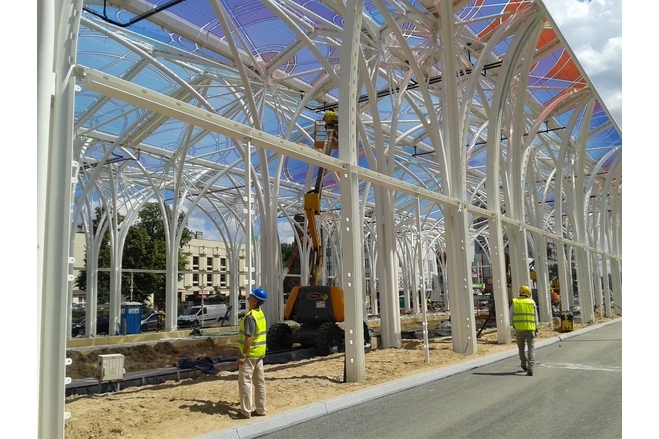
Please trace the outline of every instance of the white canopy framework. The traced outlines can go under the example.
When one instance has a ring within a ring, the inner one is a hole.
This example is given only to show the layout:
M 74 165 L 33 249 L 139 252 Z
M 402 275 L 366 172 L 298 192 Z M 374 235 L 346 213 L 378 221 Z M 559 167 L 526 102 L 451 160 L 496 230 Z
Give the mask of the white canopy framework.
M 296 215 L 304 215 L 303 196 L 313 188 L 317 167 L 324 167 L 320 220 L 331 266 L 342 268 L 330 274 L 345 293 L 347 378 L 350 382 L 364 379 L 362 318 L 367 294 L 378 293 L 384 347 L 400 347 L 399 284 L 412 291 L 425 290 L 424 268 L 431 261 L 443 267 L 451 310 L 454 350 L 468 355 L 477 352 L 471 274 L 474 245 L 482 247 L 491 266 L 499 343 L 509 343 L 507 254 L 513 291 L 530 282 L 528 264 L 535 263 L 542 321 L 551 319 L 547 249 L 556 249 L 561 285 L 572 284 L 571 262 L 576 266 L 583 319 L 591 321 L 596 304 L 610 313 L 609 276 L 615 300 L 621 306 L 622 176 L 622 134 L 540 0 L 358 0 L 354 1 L 230 0 L 147 2 L 140 0 L 66 1 L 40 2 L 39 67 L 39 242 L 44 244 L 39 255 L 40 357 L 60 360 L 40 364 L 40 431 L 63 432 L 65 354 L 72 271 L 71 242 L 78 223 L 87 228 L 88 303 L 96 303 L 94 259 L 103 231 L 109 230 L 113 250 L 110 322 L 120 316 L 121 244 L 139 209 L 148 201 L 171 207 L 175 217 L 167 225 L 167 330 L 176 329 L 179 223 L 199 215 L 216 228 L 237 267 L 241 244 L 248 244 L 248 261 L 256 267 L 254 281 L 272 295 L 265 313 L 270 325 L 281 319 L 283 264 L 280 254 L 279 228 L 282 218 L 296 228 Z M 327 109 L 339 110 L 339 152 L 328 155 L 314 148 L 315 123 Z M 95 236 L 91 231 L 95 206 L 103 206 L 108 214 Z M 416 292 L 411 307 L 426 306 Z M 87 318 L 95 322 L 95 307 L 91 306 Z M 118 211 L 125 215 L 124 223 L 117 222 Z M 399 265 L 406 278 L 398 279 Z

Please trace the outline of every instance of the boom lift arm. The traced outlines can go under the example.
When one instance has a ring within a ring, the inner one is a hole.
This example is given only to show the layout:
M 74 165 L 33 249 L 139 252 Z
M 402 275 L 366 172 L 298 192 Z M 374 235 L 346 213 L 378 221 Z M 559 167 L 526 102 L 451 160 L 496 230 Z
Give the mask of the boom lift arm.
M 285 322 L 276 323 L 269 328 L 266 340 L 268 352 L 274 352 L 289 349 L 296 343 L 303 347 L 315 346 L 318 355 L 327 355 L 342 350 L 345 338 L 344 330 L 336 324 L 344 321 L 344 307 L 343 292 L 340 287 L 319 285 L 323 266 L 323 249 L 321 235 L 321 228 L 316 219 L 321 212 L 320 206 L 323 183 L 327 170 L 319 165 L 314 188 L 304 195 L 304 207 L 307 223 L 307 235 L 305 239 L 311 239 L 313 253 L 309 259 L 309 277 L 307 286 L 296 285 L 291 291 L 284 308 L 284 319 L 296 322 L 299 326 L 295 331 Z M 314 148 L 323 150 L 325 154 L 330 155 L 332 149 L 338 149 L 336 135 L 338 127 L 335 123 L 325 124 L 316 122 L 316 134 Z M 364 322 L 366 334 L 368 329 Z
M 313 254 L 309 262 L 309 286 L 317 286 L 320 282 L 320 277 L 323 265 L 323 251 L 320 236 L 321 232 L 319 226 L 316 222 L 316 215 L 320 215 L 321 192 L 324 178 L 327 172 L 325 168 L 319 167 L 317 173 L 314 188 L 305 194 L 304 201 L 304 207 L 306 216 L 308 223 L 308 235 L 311 237 Z M 336 140 L 336 128 L 334 127 L 324 130 L 324 138 L 320 132 L 318 123 L 316 126 L 316 140 L 314 144 L 316 149 L 322 149 L 326 155 L 330 155 L 332 150 L 338 148 L 338 144 Z

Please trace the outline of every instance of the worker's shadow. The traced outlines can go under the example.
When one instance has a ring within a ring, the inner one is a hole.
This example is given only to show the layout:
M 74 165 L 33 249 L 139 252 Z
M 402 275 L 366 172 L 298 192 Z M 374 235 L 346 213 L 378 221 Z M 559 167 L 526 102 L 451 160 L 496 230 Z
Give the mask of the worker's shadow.
M 292 375 L 294 376 L 272 378 L 266 377 L 266 381 L 278 381 L 287 380 L 296 381 L 310 379 L 315 379 L 324 380 L 328 381 L 332 383 L 341 383 L 345 382 L 341 379 L 334 379 L 327 376 L 321 375 Z
M 230 402 L 222 400 L 215 402 L 204 400 L 193 400 L 193 404 L 183 404 L 178 407 L 181 409 L 187 409 L 191 412 L 197 412 L 212 415 L 226 415 L 230 416 L 236 414 L 239 407 L 238 402 Z
M 521 371 L 512 372 L 508 372 L 490 373 L 478 372 L 474 372 L 473 375 L 497 376 L 512 376 L 522 374 L 526 375 L 526 372 L 524 372 L 520 370 Z

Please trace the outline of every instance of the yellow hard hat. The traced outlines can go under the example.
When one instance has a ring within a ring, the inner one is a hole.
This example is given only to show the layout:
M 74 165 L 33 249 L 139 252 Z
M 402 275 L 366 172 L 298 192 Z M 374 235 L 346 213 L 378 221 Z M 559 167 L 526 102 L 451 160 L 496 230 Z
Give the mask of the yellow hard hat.
M 526 285 L 522 285 L 519 290 L 519 294 L 523 296 L 530 297 L 531 295 L 531 291 L 530 287 Z

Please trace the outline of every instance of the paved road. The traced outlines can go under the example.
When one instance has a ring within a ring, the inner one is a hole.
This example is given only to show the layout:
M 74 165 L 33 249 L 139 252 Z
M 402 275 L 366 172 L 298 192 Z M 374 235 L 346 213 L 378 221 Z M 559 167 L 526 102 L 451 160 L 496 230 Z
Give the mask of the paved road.
M 588 438 L 606 439 L 622 437 L 622 323 L 618 322 L 538 349 L 535 376 L 529 378 L 521 371 L 517 357 L 510 358 L 372 401 L 258 437 L 283 439 L 334 438 L 412 438 L 416 439 L 459 438 L 553 439 Z

